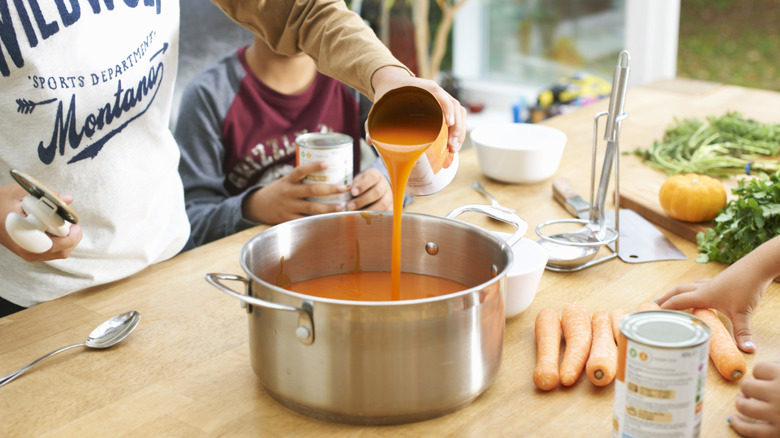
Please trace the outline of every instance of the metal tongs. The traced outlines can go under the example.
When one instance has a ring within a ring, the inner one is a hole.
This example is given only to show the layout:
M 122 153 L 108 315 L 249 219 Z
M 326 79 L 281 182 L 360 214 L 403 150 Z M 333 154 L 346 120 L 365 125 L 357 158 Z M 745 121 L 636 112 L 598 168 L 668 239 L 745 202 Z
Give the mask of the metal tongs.
M 621 123 L 628 115 L 624 111 L 625 100 L 629 75 L 629 53 L 624 50 L 619 53 L 617 66 L 615 67 L 608 110 L 597 113 L 594 118 L 591 172 L 590 209 L 589 219 L 560 219 L 545 222 L 537 226 L 536 231 L 540 238 L 540 242 L 547 248 L 550 255 L 546 269 L 557 271 L 576 271 L 616 257 L 619 252 L 619 214 L 615 215 L 615 228 L 608 226 L 605 216 L 605 202 L 613 164 L 615 168 L 615 211 L 619 211 L 619 142 Z M 598 142 L 598 123 L 600 118 L 607 117 L 603 140 L 607 142 L 597 194 L 595 190 L 596 159 Z M 580 223 L 584 225 L 581 230 L 550 235 L 543 234 L 541 230 L 549 225 L 560 223 Z M 593 259 L 601 246 L 609 245 L 614 242 L 614 249 L 611 254 L 596 260 Z

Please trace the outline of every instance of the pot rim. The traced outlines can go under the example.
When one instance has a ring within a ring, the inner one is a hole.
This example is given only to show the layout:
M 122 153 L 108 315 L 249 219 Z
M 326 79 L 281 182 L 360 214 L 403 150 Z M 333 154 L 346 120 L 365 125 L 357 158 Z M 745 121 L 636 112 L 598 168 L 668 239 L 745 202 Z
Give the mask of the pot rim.
M 476 231 L 482 237 L 492 240 L 507 257 L 507 263 L 494 277 L 487 281 L 463 290 L 433 297 L 410 300 L 382 301 L 366 301 L 344 300 L 314 296 L 293 291 L 270 283 L 260 278 L 246 266 L 246 255 L 252 242 L 267 233 L 278 228 L 289 227 L 301 222 L 317 222 L 323 220 L 330 220 L 335 216 L 362 215 L 365 219 L 366 215 L 377 216 L 393 215 L 393 211 L 350 211 L 344 212 L 327 213 L 295 219 L 276 225 L 262 231 L 251 238 L 243 246 L 239 254 L 239 263 L 242 269 L 252 281 L 258 282 L 278 293 L 306 301 L 345 305 L 359 307 L 394 307 L 409 306 L 448 300 L 479 291 L 507 277 L 512 265 L 514 258 L 513 250 L 505 240 L 489 231 L 470 223 L 458 220 L 425 213 L 417 213 L 413 212 L 403 213 L 404 216 L 429 217 L 438 220 L 452 221 L 457 226 Z

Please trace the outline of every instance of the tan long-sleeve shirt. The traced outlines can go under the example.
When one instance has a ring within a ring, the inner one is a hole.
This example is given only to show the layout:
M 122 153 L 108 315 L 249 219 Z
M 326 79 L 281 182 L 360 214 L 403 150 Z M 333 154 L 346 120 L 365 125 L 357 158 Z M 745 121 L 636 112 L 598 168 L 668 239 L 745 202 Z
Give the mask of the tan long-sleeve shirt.
M 321 72 L 351 86 L 373 100 L 374 96 L 371 80 L 373 73 L 381 67 L 391 65 L 405 68 L 358 15 L 348 9 L 342 0 L 211 0 L 236 22 L 249 29 L 266 41 L 273 50 L 286 55 L 304 52 L 313 58 Z

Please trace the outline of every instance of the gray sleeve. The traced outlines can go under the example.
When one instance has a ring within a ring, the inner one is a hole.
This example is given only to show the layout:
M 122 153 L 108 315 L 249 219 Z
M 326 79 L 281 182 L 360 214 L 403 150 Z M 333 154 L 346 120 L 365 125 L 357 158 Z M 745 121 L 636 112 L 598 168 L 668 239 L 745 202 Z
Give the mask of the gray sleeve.
M 223 59 L 220 63 L 195 77 L 187 86 L 183 93 L 174 135 L 181 151 L 179 171 L 184 187 L 186 208 L 192 229 L 192 237 L 196 245 L 201 245 L 237 232 L 258 224 L 242 218 L 242 199 L 256 187 L 236 196 L 230 196 L 224 185 L 226 176 L 223 165 L 226 152 L 222 142 L 222 122 L 234 98 L 244 73 L 235 55 Z

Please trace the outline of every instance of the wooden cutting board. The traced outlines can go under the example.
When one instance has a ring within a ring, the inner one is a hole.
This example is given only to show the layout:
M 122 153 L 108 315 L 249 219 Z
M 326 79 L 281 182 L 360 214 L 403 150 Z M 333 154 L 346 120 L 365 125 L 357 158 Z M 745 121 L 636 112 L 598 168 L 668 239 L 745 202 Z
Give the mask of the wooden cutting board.
M 689 241 L 696 243 L 696 234 L 713 226 L 712 222 L 693 223 L 681 221 L 668 217 L 663 210 L 658 200 L 658 191 L 660 188 L 660 183 L 654 192 L 647 187 L 623 187 L 621 184 L 620 193 L 620 200 L 621 208 L 625 208 L 633 210 L 641 216 L 653 223 L 675 233 Z
M 641 162 L 640 158 L 633 156 L 621 157 L 620 207 L 631 209 L 654 224 L 675 233 L 689 241 L 696 243 L 696 234 L 714 226 L 712 221 L 697 223 L 692 223 L 681 221 L 668 217 L 663 210 L 658 199 L 658 195 L 661 186 L 666 179 L 667 175 Z M 733 177 L 723 181 L 729 200 L 734 197 L 731 192 L 731 188 L 737 187 L 739 177 Z

